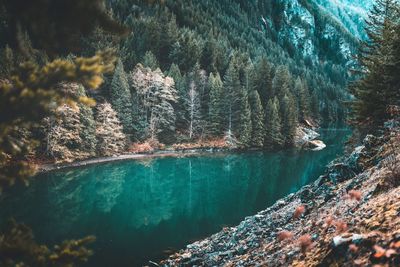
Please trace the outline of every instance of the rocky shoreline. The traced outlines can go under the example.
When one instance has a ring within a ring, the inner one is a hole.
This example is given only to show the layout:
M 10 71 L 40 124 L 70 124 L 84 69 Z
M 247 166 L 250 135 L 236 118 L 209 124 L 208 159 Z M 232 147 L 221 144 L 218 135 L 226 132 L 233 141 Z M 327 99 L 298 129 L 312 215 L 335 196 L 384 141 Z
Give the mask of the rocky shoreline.
M 392 129 L 377 137 L 370 135 L 365 138 L 361 146 L 355 148 L 351 155 L 332 162 L 328 167 L 326 173 L 312 184 L 304 187 L 299 191 L 278 201 L 271 207 L 254 216 L 248 217 L 236 227 L 228 227 L 210 237 L 194 243 L 158 264 L 164 266 L 374 266 L 400 266 L 400 128 Z

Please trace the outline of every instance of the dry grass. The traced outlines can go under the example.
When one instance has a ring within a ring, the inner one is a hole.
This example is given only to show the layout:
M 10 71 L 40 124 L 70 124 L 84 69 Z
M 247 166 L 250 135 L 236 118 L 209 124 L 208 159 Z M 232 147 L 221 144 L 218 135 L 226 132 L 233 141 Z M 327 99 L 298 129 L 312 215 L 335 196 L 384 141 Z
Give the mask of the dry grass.
M 176 150 L 198 149 L 207 148 L 228 148 L 228 146 L 223 138 L 219 138 L 221 139 L 216 139 L 200 140 L 196 142 L 191 143 L 175 144 L 171 147 Z
M 165 149 L 165 145 L 155 140 L 150 139 L 142 143 L 133 143 L 130 147 L 128 151 L 128 152 L 137 154 L 152 153 L 158 150 L 162 150 Z

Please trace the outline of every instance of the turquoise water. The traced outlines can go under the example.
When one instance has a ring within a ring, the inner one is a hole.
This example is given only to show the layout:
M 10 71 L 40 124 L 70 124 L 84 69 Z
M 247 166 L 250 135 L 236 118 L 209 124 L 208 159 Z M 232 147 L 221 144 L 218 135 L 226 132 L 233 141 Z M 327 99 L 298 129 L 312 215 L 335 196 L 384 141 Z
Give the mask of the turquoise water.
M 219 231 L 223 227 L 237 224 L 245 217 L 266 208 L 279 199 L 316 179 L 324 171 L 324 166 L 343 152 L 343 145 L 351 131 L 345 129 L 341 130 L 328 129 L 320 131 L 327 146 L 326 150 L 317 152 L 309 151 L 288 151 L 276 153 L 251 152 L 247 153 L 209 155 L 180 158 L 163 158 L 140 161 L 127 161 L 90 166 L 40 175 L 29 188 L 17 188 L 0 202 L 0 221 L 12 215 L 20 222 L 24 222 L 32 227 L 39 242 L 54 243 L 65 239 L 78 238 L 90 234 L 97 235 L 97 242 L 92 246 L 96 252 L 87 266 L 139 266 L 145 264 L 150 260 L 156 261 L 166 257 L 168 253 L 180 248 L 191 242 Z

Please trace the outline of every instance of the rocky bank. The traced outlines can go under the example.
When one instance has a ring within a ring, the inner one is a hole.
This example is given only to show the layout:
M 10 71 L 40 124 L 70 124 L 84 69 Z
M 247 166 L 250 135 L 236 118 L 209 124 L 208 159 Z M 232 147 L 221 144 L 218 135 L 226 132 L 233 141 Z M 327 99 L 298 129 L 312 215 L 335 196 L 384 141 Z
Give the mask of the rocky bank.
M 254 216 L 248 217 L 237 226 L 224 228 L 221 232 L 192 244 L 160 263 L 163 266 L 400 266 L 400 131 L 397 122 L 391 122 L 379 136 L 368 135 L 364 140 L 350 155 L 332 162 L 322 176 L 312 184 L 305 186 L 298 192 L 278 201 L 271 207 Z

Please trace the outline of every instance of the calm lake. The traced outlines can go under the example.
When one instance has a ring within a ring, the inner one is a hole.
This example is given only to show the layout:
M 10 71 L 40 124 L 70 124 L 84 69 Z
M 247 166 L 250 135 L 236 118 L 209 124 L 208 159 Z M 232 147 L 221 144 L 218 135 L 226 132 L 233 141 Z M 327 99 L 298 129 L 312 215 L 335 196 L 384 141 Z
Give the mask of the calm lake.
M 140 266 L 146 264 L 149 260 L 158 261 L 177 249 L 182 248 L 189 243 L 219 231 L 222 227 L 236 225 L 246 216 L 255 214 L 271 205 L 277 200 L 313 181 L 324 171 L 324 167 L 332 160 L 343 153 L 344 143 L 351 132 L 347 129 L 321 129 L 321 138 L 327 145 L 327 149 L 320 151 L 288 151 L 276 153 L 252 152 L 247 153 L 195 156 L 180 158 L 164 158 L 136 161 L 131 160 L 90 166 L 39 175 L 29 188 L 14 188 L 11 194 L 2 197 L 0 204 L 0 222 L 13 215 L 18 222 L 23 222 L 32 227 L 39 242 L 54 243 L 66 239 L 79 238 L 89 234 L 97 236 L 97 240 L 92 247 L 96 252 L 86 266 Z

